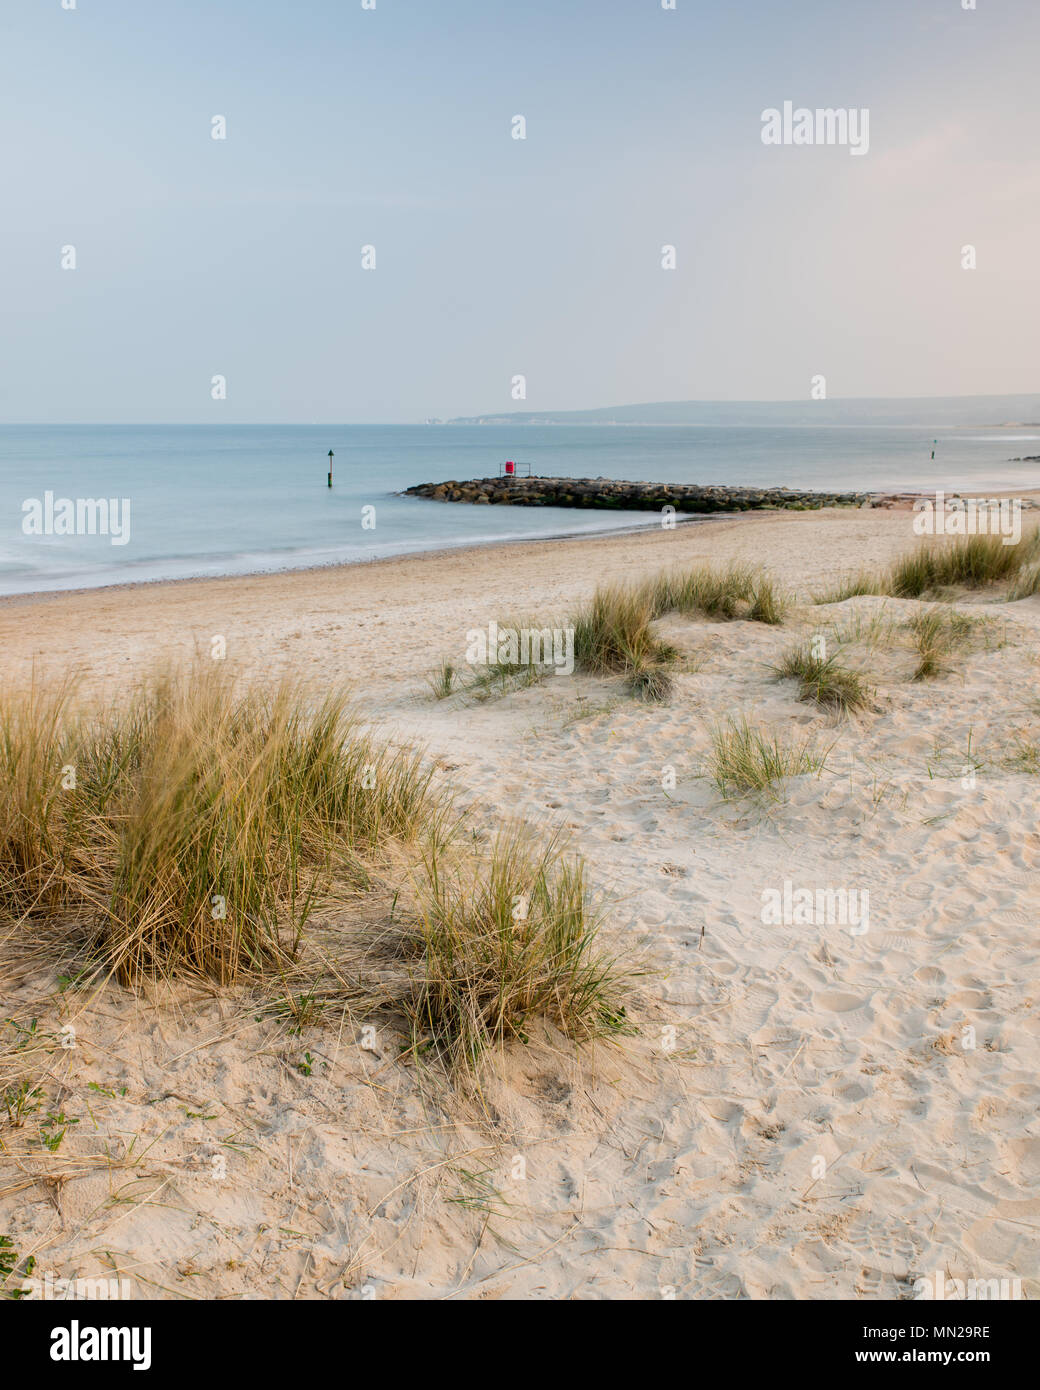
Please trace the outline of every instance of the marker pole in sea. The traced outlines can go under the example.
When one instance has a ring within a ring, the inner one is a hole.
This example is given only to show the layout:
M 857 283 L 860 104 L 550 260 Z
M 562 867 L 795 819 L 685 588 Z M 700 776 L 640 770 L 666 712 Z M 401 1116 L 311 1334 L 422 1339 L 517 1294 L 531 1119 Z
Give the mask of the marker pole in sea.
M 330 449 L 328 454 L 329 462 L 328 481 L 327 485 L 331 489 L 333 485 L 332 478 L 332 462 L 334 455 L 333 451 Z
M 934 460 L 935 456 L 935 445 L 937 444 L 937 440 L 933 439 L 933 447 L 931 453 L 931 459 Z

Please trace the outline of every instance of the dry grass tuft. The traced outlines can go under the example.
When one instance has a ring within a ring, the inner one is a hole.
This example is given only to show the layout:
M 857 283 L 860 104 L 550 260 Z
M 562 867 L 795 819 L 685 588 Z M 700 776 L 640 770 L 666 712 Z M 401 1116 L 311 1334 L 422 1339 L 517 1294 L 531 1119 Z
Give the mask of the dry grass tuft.
M 979 589 L 999 582 L 1014 581 L 1024 567 L 1040 556 L 1040 529 L 1035 529 L 1013 544 L 1005 545 L 1002 536 L 987 534 L 959 537 L 951 541 L 930 540 L 919 544 L 913 551 L 879 574 L 864 570 L 844 576 L 833 588 L 813 596 L 816 604 L 837 603 L 858 595 L 884 595 L 902 598 L 939 597 L 958 588 Z M 1025 597 L 1040 590 L 1040 572 L 1040 567 L 1013 584 L 1009 599 Z
M 11 914 L 68 913 L 92 922 L 106 963 L 124 983 L 183 970 L 229 984 L 246 971 L 278 968 L 291 959 L 315 899 L 335 877 L 360 887 L 384 842 L 428 831 L 443 813 L 417 754 L 380 750 L 358 732 L 340 697 L 325 696 L 311 703 L 300 688 L 286 684 L 268 694 L 252 688 L 240 694 L 223 675 L 194 673 L 152 681 L 126 703 L 88 716 L 74 707 L 68 685 L 45 697 L 38 688 L 0 703 L 0 904 Z
M 873 574 L 868 571 L 862 570 L 841 577 L 832 589 L 813 595 L 813 602 L 818 605 L 836 604 L 853 597 L 869 595 L 880 595 L 887 592 L 884 577 Z
M 596 589 L 591 601 L 573 617 L 575 661 L 577 668 L 591 674 L 632 673 L 669 658 L 670 651 L 654 634 L 652 626 L 656 613 L 645 590 L 619 586 Z
M 749 723 L 745 716 L 713 727 L 709 768 L 712 779 L 723 794 L 774 792 L 783 779 L 808 774 L 819 776 L 826 767 L 828 753 L 818 751 L 811 737 L 798 744 L 787 743 L 779 737 Z
M 671 674 L 660 665 L 639 668 L 632 674 L 629 684 L 630 693 L 648 703 L 663 702 L 669 699 L 673 692 L 673 684 Z
M 1033 568 L 1021 571 L 1012 584 L 1007 595 L 1008 601 L 1015 602 L 1035 595 L 1040 593 L 1040 564 Z
M 1040 532 L 1034 531 L 1008 546 L 1000 535 L 976 535 L 957 538 L 953 543 L 925 543 L 892 566 L 885 580 L 885 592 L 901 598 L 915 598 L 947 588 L 979 588 L 1003 581 L 1013 580 L 1020 570 L 1040 553 Z
M 967 645 L 978 626 L 977 621 L 967 615 L 940 607 L 933 607 L 912 615 L 907 624 L 917 656 L 917 664 L 911 679 L 916 682 L 931 679 L 941 674 L 947 669 L 950 657 L 954 651 Z
M 666 572 L 645 584 L 643 590 L 655 618 L 671 612 L 687 615 L 703 615 L 730 620 L 741 618 L 771 624 L 783 623 L 788 603 L 768 576 L 746 565 L 732 564 L 723 570 L 704 566 L 686 571 Z
M 522 1036 L 526 1020 L 545 1015 L 575 1040 L 594 1037 L 622 1026 L 615 965 L 600 951 L 581 860 L 563 857 L 555 841 L 541 850 L 522 825 L 505 829 L 489 852 L 459 865 L 451 800 L 431 787 L 431 773 L 416 752 L 382 749 L 363 734 L 339 695 L 310 696 L 297 684 L 239 690 L 223 673 L 197 672 L 154 679 L 127 701 L 92 713 L 75 707 L 70 686 L 0 700 L 0 902 L 12 941 L 29 938 L 30 919 L 89 922 L 94 966 L 129 985 L 182 974 L 227 984 L 245 980 L 276 985 L 293 1020 L 316 1018 L 330 1001 L 364 1013 L 377 1009 L 408 1021 L 416 1048 L 431 1040 L 454 1063 L 472 1064 L 491 1043 Z M 8 1069 L 0 1036 L 0 1116 L 17 1125 L 39 1098 L 30 1068 Z M 387 940 L 403 948 L 393 968 L 387 965 Z M 413 885 L 388 893 L 391 878 Z
M 774 669 L 777 679 L 796 679 L 799 683 L 799 699 L 811 701 L 843 715 L 875 708 L 874 692 L 867 684 L 861 674 L 841 664 L 834 655 L 825 657 L 815 655 L 809 642 L 789 650 Z
M 548 1018 L 575 1041 L 587 1041 L 621 1029 L 625 1021 L 620 972 L 595 941 L 600 921 L 590 902 L 582 862 L 564 857 L 555 841 L 540 849 L 521 825 L 503 828 L 485 861 L 469 871 L 444 864 L 438 851 L 428 853 L 416 892 L 416 929 L 420 934 L 424 968 L 408 1008 L 415 1049 L 433 1044 L 444 1052 L 452 1066 L 473 1068 L 488 1048 L 511 1037 L 526 1041 L 525 1029 L 535 1016 Z

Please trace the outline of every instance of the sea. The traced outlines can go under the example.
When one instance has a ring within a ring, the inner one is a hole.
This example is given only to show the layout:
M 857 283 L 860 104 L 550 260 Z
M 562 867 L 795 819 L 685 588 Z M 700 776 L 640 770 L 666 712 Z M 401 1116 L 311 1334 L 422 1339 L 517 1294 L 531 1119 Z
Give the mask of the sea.
M 401 491 L 414 483 L 495 476 L 506 459 L 544 475 L 834 490 L 958 490 L 969 495 L 1040 487 L 1040 463 L 1011 460 L 1040 453 L 1040 429 L 829 426 L 741 425 L 502 425 L 0 425 L 0 595 L 205 576 L 235 575 L 365 561 L 413 552 L 660 525 L 657 514 L 474 506 L 403 497 Z M 33 516 L 41 516 L 49 492 L 53 509 L 61 499 L 129 499 L 125 544 L 115 544 L 113 535 L 33 534 Z M 328 450 L 333 453 L 333 488 L 327 488 Z

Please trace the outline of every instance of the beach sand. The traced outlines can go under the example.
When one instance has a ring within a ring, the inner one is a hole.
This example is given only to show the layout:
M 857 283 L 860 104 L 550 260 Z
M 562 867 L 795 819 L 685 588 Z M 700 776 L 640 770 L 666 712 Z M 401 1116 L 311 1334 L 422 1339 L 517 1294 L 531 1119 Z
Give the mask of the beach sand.
M 1040 946 L 1040 781 L 1004 765 L 1014 733 L 1040 738 L 1040 596 L 1009 604 L 976 593 L 957 606 L 990 622 L 942 678 L 916 683 L 896 626 L 921 603 L 866 596 L 815 608 L 808 596 L 844 571 L 891 560 L 915 543 L 905 510 L 752 515 L 654 533 L 424 554 L 346 568 L 11 599 L 0 602 L 3 669 L 9 683 L 79 670 L 88 690 L 116 692 L 161 661 L 208 657 L 218 636 L 235 671 L 267 679 L 284 672 L 354 690 L 371 725 L 391 741 L 421 744 L 478 823 L 490 829 L 513 814 L 565 830 L 589 861 L 594 887 L 612 898 L 606 939 L 641 966 L 637 1035 L 580 1053 L 545 1028 L 495 1060 L 478 1098 L 417 1075 L 388 1036 L 368 1048 L 339 1020 L 292 1033 L 246 990 L 62 988 L 48 957 L 2 942 L 2 1019 L 31 1020 L 55 1043 L 41 1064 L 47 1111 L 77 1120 L 54 1153 L 27 1141 L 32 1125 L 5 1131 L 0 1160 L 0 1228 L 41 1275 L 126 1277 L 141 1297 L 564 1298 L 909 1298 L 919 1278 L 1021 1279 L 1022 1297 L 1035 1297 L 1040 1166 L 1037 981 Z M 784 627 L 670 618 L 659 625 L 685 656 L 667 704 L 636 702 L 618 680 L 559 676 L 485 704 L 432 698 L 423 679 L 444 658 L 463 663 L 467 631 L 515 615 L 551 620 L 606 580 L 632 580 L 675 564 L 733 559 L 759 563 L 800 598 Z M 703 773 L 713 721 L 741 712 L 788 736 L 814 736 L 831 751 L 823 774 L 792 779 L 778 801 L 724 800 Z M 860 622 L 858 652 L 878 689 L 878 711 L 840 724 L 773 679 L 770 666 L 794 639 Z M 869 927 L 764 923 L 762 894 L 785 885 L 869 890 Z

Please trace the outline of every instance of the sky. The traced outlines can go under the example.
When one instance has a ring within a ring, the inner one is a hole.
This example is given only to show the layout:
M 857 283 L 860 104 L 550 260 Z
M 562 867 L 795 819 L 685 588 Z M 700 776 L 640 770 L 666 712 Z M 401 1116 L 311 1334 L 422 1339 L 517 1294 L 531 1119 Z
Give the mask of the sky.
M 374 0 L 116 0 L 2 0 L 0 25 L 0 420 L 11 422 L 402 422 L 514 410 L 557 411 L 654 400 L 806 400 L 818 375 L 832 397 L 1002 394 L 1040 390 L 1040 140 L 1035 71 L 1040 39 L 1038 0 L 843 0 L 599 0 Z M 869 147 L 764 144 L 763 112 L 784 105 L 869 112 Z M 662 247 L 675 246 L 675 269 L 662 268 Z M 226 140 L 212 139 L 215 116 L 226 118 Z M 963 269 L 964 246 L 975 247 L 976 269 Z M 375 247 L 375 269 L 362 268 L 364 247 Z M 515 116 L 525 118 L 526 139 L 513 139 Z

